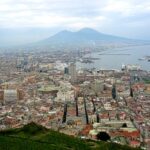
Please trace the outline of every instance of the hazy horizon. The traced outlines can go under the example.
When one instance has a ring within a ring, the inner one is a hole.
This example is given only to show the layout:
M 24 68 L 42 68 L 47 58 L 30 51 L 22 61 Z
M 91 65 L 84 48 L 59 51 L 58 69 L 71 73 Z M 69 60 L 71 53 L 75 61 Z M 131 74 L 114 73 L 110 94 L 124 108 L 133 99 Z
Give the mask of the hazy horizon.
M 101 2 L 97 0 L 90 1 L 80 0 L 72 1 L 74 0 L 25 0 L 27 1 L 19 0 L 6 0 L 4 1 L 0 1 L 0 45 L 14 45 L 25 44 L 35 42 L 46 38 L 53 35 L 58 32 L 63 30 L 67 30 L 76 31 L 86 27 L 92 28 L 102 33 L 114 35 L 133 39 L 150 40 L 150 33 L 149 29 L 150 23 L 150 0 L 141 1 L 143 0 L 108 0 Z

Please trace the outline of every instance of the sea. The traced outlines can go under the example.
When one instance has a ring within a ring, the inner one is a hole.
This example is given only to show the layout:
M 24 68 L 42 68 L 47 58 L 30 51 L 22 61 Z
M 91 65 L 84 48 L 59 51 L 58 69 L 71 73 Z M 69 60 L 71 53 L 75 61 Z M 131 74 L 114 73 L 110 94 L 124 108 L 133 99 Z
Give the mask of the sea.
M 83 57 L 91 58 L 95 58 L 95 60 L 91 60 L 94 62 L 92 63 L 82 63 L 78 61 L 76 64 L 78 68 L 82 68 L 87 69 L 95 68 L 96 70 L 105 69 L 115 69 L 120 70 L 123 64 L 124 65 L 139 65 L 143 71 L 144 70 L 150 71 L 150 60 L 149 62 L 146 58 L 148 55 L 150 58 L 150 45 L 141 45 L 139 46 L 132 46 L 117 48 L 106 49 L 106 50 L 98 52 L 95 52 L 88 54 L 85 56 Z

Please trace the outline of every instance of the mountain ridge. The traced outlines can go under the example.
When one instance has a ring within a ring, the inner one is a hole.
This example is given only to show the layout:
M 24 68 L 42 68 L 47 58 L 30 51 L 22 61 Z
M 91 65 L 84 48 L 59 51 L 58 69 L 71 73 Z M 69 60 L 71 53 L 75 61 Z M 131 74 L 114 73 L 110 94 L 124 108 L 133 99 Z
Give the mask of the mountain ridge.
M 37 42 L 31 43 L 24 45 L 16 47 L 16 48 L 20 49 L 19 48 L 30 50 L 37 50 L 41 51 L 45 50 L 47 51 L 51 51 L 64 50 L 62 51 L 69 50 L 77 50 L 81 49 L 81 50 L 86 48 L 95 50 L 99 50 L 109 46 L 111 47 L 133 46 L 137 45 L 150 44 L 150 41 L 148 41 L 136 40 L 118 36 L 102 33 L 94 29 L 90 28 L 86 27 L 88 28 L 83 28 L 75 32 L 67 30 L 63 30 L 49 37 L 44 39 Z
M 59 32 L 54 35 L 47 38 L 38 42 L 32 44 L 28 47 L 31 47 L 36 48 L 34 47 L 49 49 L 52 51 L 59 50 L 72 50 L 88 48 L 95 49 L 95 48 L 99 48 L 103 45 L 114 44 L 112 45 L 121 44 L 134 44 L 137 42 L 134 40 L 122 37 L 106 34 L 99 32 L 98 31 L 91 28 L 84 28 L 74 32 L 68 30 L 64 30 Z
M 64 30 L 59 32 L 54 35 L 49 37 L 50 38 L 45 39 L 46 41 L 51 40 L 52 40 L 54 37 L 56 41 L 56 38 L 60 38 L 61 35 L 64 39 L 65 38 L 67 37 L 68 39 L 67 40 L 71 38 L 68 36 L 72 36 L 70 37 L 75 39 L 76 38 L 77 38 L 81 40 L 83 40 L 83 38 L 87 40 L 89 40 L 89 39 L 94 41 L 95 40 L 133 40 L 131 39 L 130 39 L 122 37 L 111 35 L 102 33 L 94 29 L 90 28 L 83 28 L 75 32 L 73 32 L 68 30 Z

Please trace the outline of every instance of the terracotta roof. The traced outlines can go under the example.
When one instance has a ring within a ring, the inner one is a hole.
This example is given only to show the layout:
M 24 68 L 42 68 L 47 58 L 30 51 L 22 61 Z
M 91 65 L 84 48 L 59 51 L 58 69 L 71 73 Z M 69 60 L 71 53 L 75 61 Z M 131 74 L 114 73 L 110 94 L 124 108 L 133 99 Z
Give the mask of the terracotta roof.
M 139 146 L 140 145 L 140 141 L 137 141 L 133 140 L 135 141 L 130 141 L 130 145 L 137 146 L 135 145 Z
M 89 133 L 89 131 L 93 129 L 92 125 L 86 125 L 84 129 L 79 133 L 82 135 L 86 135 L 86 137 Z

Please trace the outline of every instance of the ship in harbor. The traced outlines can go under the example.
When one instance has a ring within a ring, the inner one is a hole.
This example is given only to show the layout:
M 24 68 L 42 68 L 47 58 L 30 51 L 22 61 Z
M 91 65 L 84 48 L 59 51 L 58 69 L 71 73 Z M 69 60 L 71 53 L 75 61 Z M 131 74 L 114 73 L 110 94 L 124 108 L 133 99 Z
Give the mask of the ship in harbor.
M 94 63 L 91 59 L 85 58 L 83 58 L 79 60 L 81 61 L 79 62 L 84 63 Z
M 136 64 L 126 64 L 128 65 L 122 64 L 122 69 L 121 67 L 122 70 L 135 71 L 141 70 L 141 66 Z
M 88 57 L 84 57 L 79 60 L 81 63 L 94 63 L 95 60 L 99 60 L 101 58 L 96 58 Z
M 145 60 L 149 62 L 150 62 L 150 56 L 146 56 L 142 58 L 137 59 L 140 61 Z
M 145 60 L 145 58 L 140 58 L 137 60 L 141 61 Z
M 150 56 L 146 56 L 146 59 L 149 63 L 150 61 Z

